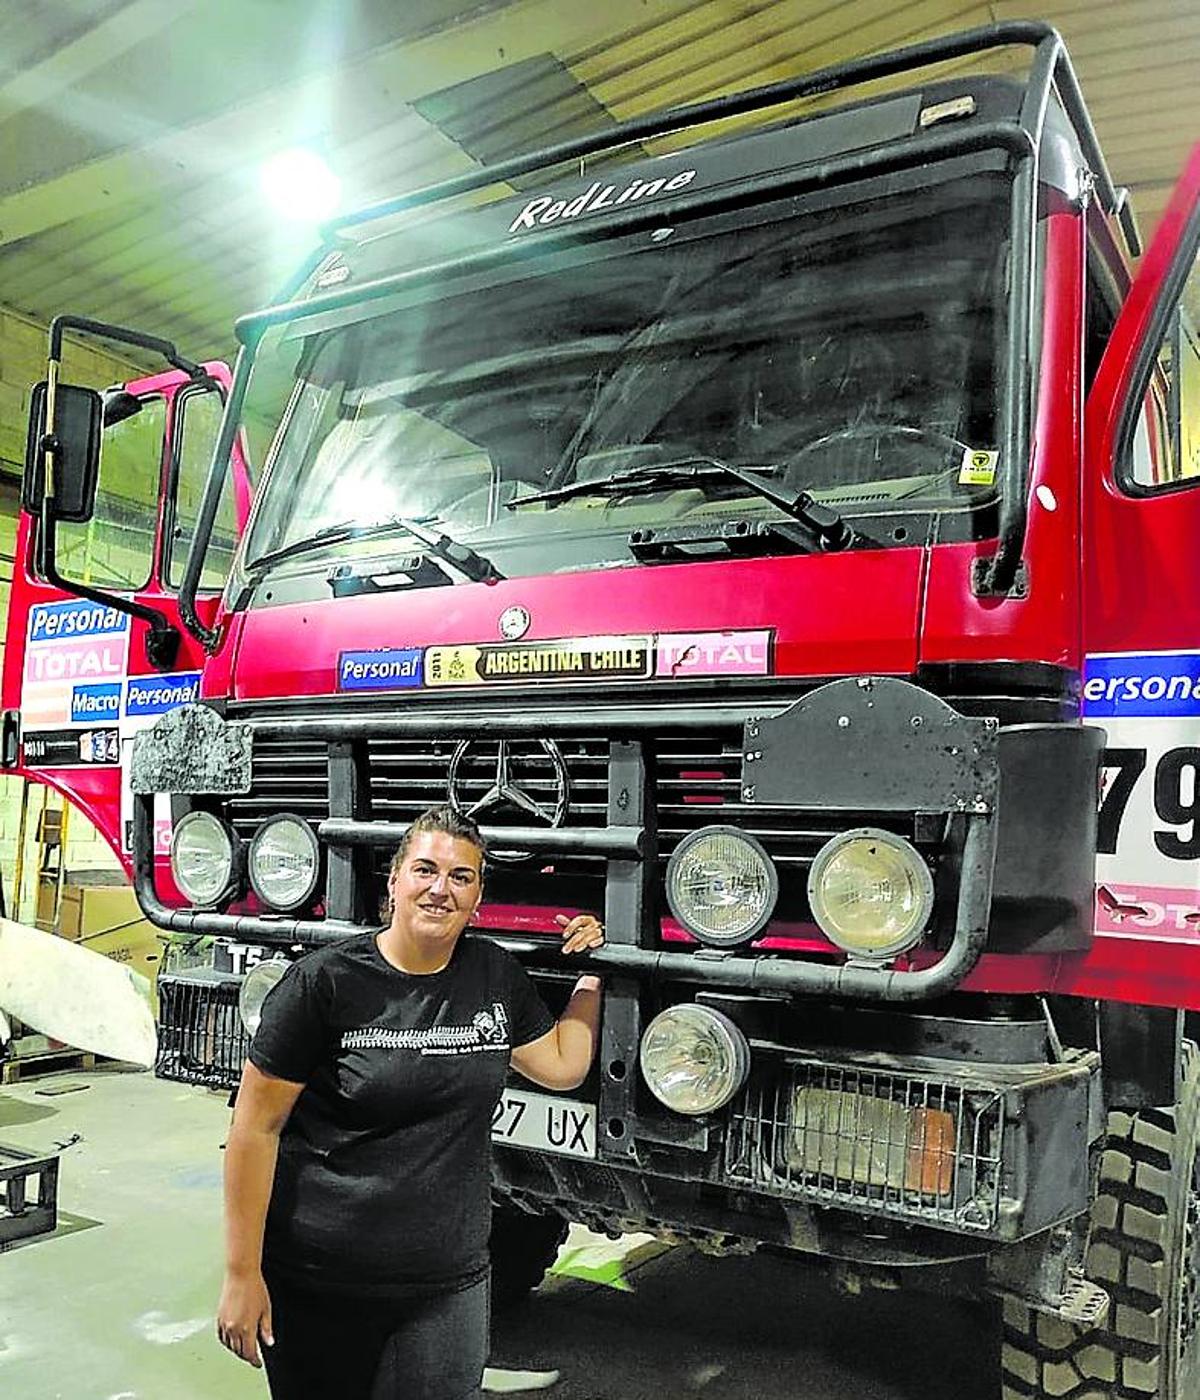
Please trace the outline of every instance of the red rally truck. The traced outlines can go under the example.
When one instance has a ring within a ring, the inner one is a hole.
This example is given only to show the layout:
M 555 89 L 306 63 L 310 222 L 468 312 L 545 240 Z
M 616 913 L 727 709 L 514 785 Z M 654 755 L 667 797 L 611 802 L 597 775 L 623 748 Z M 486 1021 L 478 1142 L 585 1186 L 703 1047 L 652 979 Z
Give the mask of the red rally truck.
M 1191 1399 L 1200 1393 L 1200 713 L 1200 359 L 1195 328 L 1200 152 L 1191 159 L 1146 253 L 1105 165 L 1063 44 L 1044 24 L 975 30 L 613 127 L 342 217 L 278 303 L 239 322 L 236 373 L 188 363 L 169 344 L 76 317 L 54 323 L 48 379 L 35 396 L 4 672 L 3 762 L 80 804 L 125 859 L 145 912 L 171 939 L 159 992 L 161 1076 L 232 1086 L 265 988 L 291 957 L 377 922 L 385 861 L 414 814 L 446 801 L 480 820 L 494 852 L 476 932 L 516 951 L 555 1007 L 567 996 L 554 915 L 602 909 L 607 927 L 602 1043 L 591 1077 L 570 1096 L 507 1090 L 494 1121 L 497 1285 L 512 1293 L 537 1282 L 570 1220 L 734 1251 L 763 1244 L 823 1257 L 858 1282 L 894 1284 L 937 1267 L 1003 1304 L 1002 1395 Z M 65 330 L 122 338 L 167 355 L 171 370 L 103 397 L 60 380 Z M 132 508 L 115 438 L 137 426 L 155 478 L 148 508 Z M 884 94 L 831 105 L 828 95 L 900 74 Z M 1024 58 L 1019 76 L 973 72 L 1000 52 Z

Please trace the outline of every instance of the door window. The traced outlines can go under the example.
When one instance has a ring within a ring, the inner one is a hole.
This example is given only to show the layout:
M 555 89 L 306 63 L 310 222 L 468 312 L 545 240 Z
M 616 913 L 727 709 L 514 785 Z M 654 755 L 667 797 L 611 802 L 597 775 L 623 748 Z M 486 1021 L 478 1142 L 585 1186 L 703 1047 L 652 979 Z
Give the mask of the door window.
M 95 512 L 89 521 L 81 523 L 59 522 L 56 529 L 56 561 L 60 575 L 72 582 L 129 591 L 144 587 L 149 581 L 153 559 L 166 406 L 161 396 L 141 400 L 141 410 L 106 427 L 103 432 Z
M 175 449 L 179 460 L 174 497 L 175 514 L 169 542 L 167 575 L 169 585 L 177 589 L 182 581 L 223 413 L 223 399 L 218 389 L 214 388 L 185 391 L 176 402 Z M 237 523 L 232 470 L 227 470 L 213 531 L 205 555 L 199 585 L 200 590 L 219 590 L 224 586 L 237 539 Z
M 1179 488 L 1200 484 L 1200 286 L 1200 260 L 1194 261 L 1179 300 L 1175 305 L 1157 349 L 1122 460 L 1125 487 L 1139 493 Z

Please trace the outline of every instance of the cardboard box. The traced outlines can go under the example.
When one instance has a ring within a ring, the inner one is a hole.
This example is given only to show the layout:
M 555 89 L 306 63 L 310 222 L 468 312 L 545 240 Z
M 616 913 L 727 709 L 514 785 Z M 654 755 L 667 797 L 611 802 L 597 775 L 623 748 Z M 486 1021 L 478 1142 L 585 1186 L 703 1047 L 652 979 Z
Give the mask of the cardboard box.
M 132 888 L 127 885 L 98 885 L 69 882 L 63 884 L 59 912 L 59 932 L 66 937 L 78 940 L 86 935 L 107 934 L 138 922 L 145 922 Z
M 142 914 L 133 891 L 129 886 L 66 884 L 62 890 L 59 930 L 61 935 L 116 961 L 125 963 L 154 983 L 161 959 L 162 947 L 158 931 Z

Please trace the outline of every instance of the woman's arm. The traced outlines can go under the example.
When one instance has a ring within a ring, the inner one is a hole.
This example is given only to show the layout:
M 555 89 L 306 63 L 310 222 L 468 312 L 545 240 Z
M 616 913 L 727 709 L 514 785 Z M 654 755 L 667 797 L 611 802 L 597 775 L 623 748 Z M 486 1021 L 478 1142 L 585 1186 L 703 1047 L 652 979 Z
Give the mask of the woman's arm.
M 566 1008 L 554 1027 L 540 1038 L 512 1051 L 511 1063 L 523 1076 L 542 1086 L 557 1090 L 573 1089 L 579 1086 L 587 1075 L 595 1052 L 600 1013 L 600 978 L 587 973 L 579 978 Z
M 217 1315 L 217 1331 L 222 1343 L 245 1361 L 260 1367 L 259 1338 L 268 1346 L 272 1345 L 270 1301 L 262 1274 L 262 1248 L 267 1210 L 273 1183 L 280 1133 L 305 1085 L 269 1076 L 247 1061 L 244 1068 L 225 1154 L 224 1185 L 226 1260 L 225 1278 Z
M 542 1086 L 558 1090 L 576 1088 L 587 1075 L 595 1052 L 600 1013 L 600 979 L 593 975 L 585 974 L 578 979 L 569 1002 L 555 1026 L 539 1039 L 514 1049 L 510 1062 L 523 1076 Z M 586 951 L 603 945 L 604 927 L 591 913 L 569 917 L 562 915 L 555 916 L 561 928 L 563 954 Z

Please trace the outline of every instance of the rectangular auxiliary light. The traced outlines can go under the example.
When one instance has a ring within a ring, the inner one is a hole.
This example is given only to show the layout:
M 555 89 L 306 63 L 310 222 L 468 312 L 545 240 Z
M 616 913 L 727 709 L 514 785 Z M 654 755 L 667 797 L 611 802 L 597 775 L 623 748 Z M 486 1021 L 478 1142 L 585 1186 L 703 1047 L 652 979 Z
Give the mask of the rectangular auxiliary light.
M 897 1193 L 914 1193 L 923 1198 L 947 1197 L 952 1191 L 955 1165 L 955 1117 L 947 1108 L 908 1103 L 893 1098 L 803 1085 L 794 1092 L 784 1150 L 786 1166 L 810 1178 L 824 1178 L 868 1188 L 887 1188 Z

